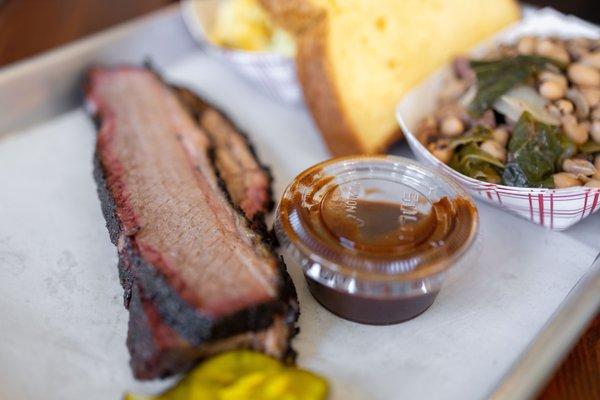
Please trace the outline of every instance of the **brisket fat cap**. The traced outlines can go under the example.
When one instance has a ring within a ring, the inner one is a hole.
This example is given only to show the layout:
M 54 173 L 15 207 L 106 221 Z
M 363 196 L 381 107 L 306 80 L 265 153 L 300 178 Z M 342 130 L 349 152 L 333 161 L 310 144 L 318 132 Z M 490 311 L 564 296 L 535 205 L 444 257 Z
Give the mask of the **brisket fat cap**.
M 96 177 L 100 196 L 112 239 L 119 247 L 121 276 L 127 293 L 135 283 L 147 296 L 143 307 L 156 313 L 154 328 L 165 324 L 182 338 L 159 341 L 164 348 L 175 349 L 168 354 L 188 353 L 185 346 L 205 346 L 241 332 L 263 330 L 272 325 L 276 315 L 286 315 L 288 348 L 297 315 L 297 304 L 291 282 L 260 235 L 252 231 L 222 193 L 210 159 L 211 138 L 194 123 L 173 92 L 152 72 L 136 68 L 98 69 L 89 73 L 88 100 L 100 121 L 97 149 Z M 153 372 L 135 371 L 137 376 L 148 378 L 180 372 L 157 369 Z M 243 170 L 239 168 L 235 174 L 223 174 L 225 178 L 243 175 Z M 160 340 L 167 329 L 155 329 Z M 266 190 L 261 180 L 260 190 L 270 191 L 270 175 Z M 195 354 L 208 353 L 208 349 L 196 349 Z M 258 160 L 250 170 L 257 172 Z M 136 357 L 131 344 L 133 366 Z M 236 160 L 249 161 L 238 154 Z M 242 147 L 228 146 L 240 151 Z
M 273 206 L 271 186 L 272 178 L 269 168 L 261 164 L 246 134 L 238 127 L 223 113 L 210 106 L 188 89 L 177 87 L 173 87 L 179 99 L 189 110 L 209 137 L 212 145 L 210 154 L 217 174 L 224 189 L 234 204 L 239 207 L 249 220 L 261 222 L 264 215 L 272 210 Z

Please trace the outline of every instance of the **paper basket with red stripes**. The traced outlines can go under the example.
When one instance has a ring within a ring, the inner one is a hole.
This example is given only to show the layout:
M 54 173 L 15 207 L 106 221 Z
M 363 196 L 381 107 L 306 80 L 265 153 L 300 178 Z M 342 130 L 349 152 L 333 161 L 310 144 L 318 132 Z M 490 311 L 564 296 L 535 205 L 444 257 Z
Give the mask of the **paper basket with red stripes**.
M 432 166 L 441 172 L 449 175 L 467 189 L 474 197 L 548 228 L 558 230 L 566 229 L 594 213 L 600 208 L 600 188 L 578 187 L 560 189 L 528 188 L 519 188 L 483 182 L 466 176 L 454 170 L 437 159 L 419 142 L 414 133 L 420 120 L 431 113 L 435 107 L 436 95 L 443 84 L 444 76 L 451 72 L 448 66 L 435 73 L 405 96 L 397 107 L 396 116 L 411 149 L 419 161 Z M 556 36 L 568 37 L 581 36 L 600 38 L 600 30 L 597 26 L 571 16 L 567 16 L 551 9 L 544 9 L 528 12 L 521 21 L 497 35 L 489 41 L 478 46 L 471 54 L 476 55 L 481 54 L 490 47 L 502 42 L 513 42 L 523 35 Z
M 600 189 L 583 187 L 559 189 L 518 188 L 486 183 L 463 175 L 436 159 L 409 131 L 404 130 L 409 144 L 417 159 L 426 164 L 434 166 L 457 181 L 475 197 L 527 219 L 535 223 L 551 229 L 562 230 L 569 227 L 595 212 L 600 208 Z

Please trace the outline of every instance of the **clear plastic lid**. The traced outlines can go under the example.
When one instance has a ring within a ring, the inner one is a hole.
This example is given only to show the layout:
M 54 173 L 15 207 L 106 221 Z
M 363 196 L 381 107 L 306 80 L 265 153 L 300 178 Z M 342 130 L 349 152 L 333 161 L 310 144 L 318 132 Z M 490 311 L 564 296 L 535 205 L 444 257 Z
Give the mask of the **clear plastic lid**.
M 347 292 L 371 296 L 388 296 L 409 295 L 439 290 L 443 279 L 443 274 L 471 244 L 477 231 L 478 219 L 476 208 L 469 196 L 452 180 L 412 160 L 393 156 L 360 156 L 333 159 L 314 166 L 304 171 L 288 186 L 278 207 L 275 225 L 276 234 L 283 247 L 302 267 L 307 277 L 327 286 Z

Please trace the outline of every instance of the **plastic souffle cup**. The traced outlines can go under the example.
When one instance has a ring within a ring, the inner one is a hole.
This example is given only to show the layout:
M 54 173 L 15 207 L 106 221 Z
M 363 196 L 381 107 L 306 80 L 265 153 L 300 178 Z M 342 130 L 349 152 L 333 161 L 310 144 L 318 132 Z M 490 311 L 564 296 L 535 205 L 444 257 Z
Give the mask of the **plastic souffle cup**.
M 333 159 L 316 165 L 299 174 L 286 189 L 276 212 L 275 231 L 285 254 L 299 264 L 303 270 L 309 290 L 316 300 L 333 313 L 345 319 L 368 324 L 393 324 L 410 319 L 422 313 L 433 303 L 442 286 L 447 272 L 473 243 L 478 227 L 478 214 L 475 204 L 464 190 L 450 179 L 412 160 L 393 156 L 357 156 Z

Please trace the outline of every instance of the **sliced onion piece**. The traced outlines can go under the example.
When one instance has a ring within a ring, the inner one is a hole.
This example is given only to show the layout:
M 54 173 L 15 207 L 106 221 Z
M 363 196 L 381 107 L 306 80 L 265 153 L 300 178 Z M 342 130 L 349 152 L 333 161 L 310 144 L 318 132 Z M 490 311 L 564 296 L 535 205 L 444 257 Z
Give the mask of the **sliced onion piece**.
M 467 91 L 460 97 L 459 102 L 460 105 L 465 108 L 468 108 L 468 105 L 475 99 L 477 91 L 477 86 L 475 85 L 471 85 Z
M 502 114 L 508 119 L 514 122 L 518 121 L 523 112 L 528 111 L 533 117 L 537 121 L 552 125 L 560 125 L 560 119 L 551 114 L 546 107 L 549 102 L 531 87 L 522 85 L 514 88 L 509 91 L 502 96 L 494 103 L 493 108 L 498 112 Z

